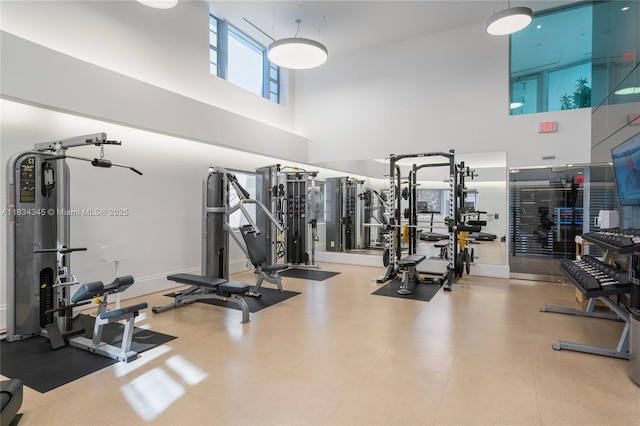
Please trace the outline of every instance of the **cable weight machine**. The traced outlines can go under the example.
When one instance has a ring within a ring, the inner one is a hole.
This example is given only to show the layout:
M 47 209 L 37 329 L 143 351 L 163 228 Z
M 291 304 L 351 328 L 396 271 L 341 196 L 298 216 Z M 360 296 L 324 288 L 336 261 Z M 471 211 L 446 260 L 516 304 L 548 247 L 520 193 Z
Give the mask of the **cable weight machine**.
M 360 197 L 363 181 L 352 177 L 337 177 L 327 179 L 326 184 L 327 193 L 333 197 L 327 202 L 329 213 L 326 219 L 326 229 L 327 251 L 348 252 L 365 248 L 364 235 L 364 228 L 362 219 L 364 214 L 364 199 Z
M 260 235 L 259 242 L 268 258 L 268 262 L 275 264 L 282 260 L 286 264 L 300 267 L 315 268 L 319 267 L 315 263 L 315 245 L 318 240 L 317 225 L 321 211 L 319 207 L 322 203 L 322 196 L 316 188 L 317 171 L 309 171 L 301 168 L 278 164 L 256 169 L 257 173 L 262 177 L 262 184 L 258 189 L 257 199 L 269 207 L 270 214 L 276 217 L 280 225 L 284 228 L 284 232 L 278 232 L 267 214 L 261 212 L 257 216 L 257 223 L 260 228 L 266 230 Z
M 70 174 L 67 159 L 91 162 L 92 166 L 101 168 L 122 167 L 142 176 L 140 171 L 131 166 L 114 163 L 104 157 L 105 145 L 121 145 L 121 142 L 108 140 L 104 132 L 36 144 L 33 150 L 17 153 L 8 160 L 7 173 L 7 341 L 12 342 L 36 336 L 46 336 L 54 349 L 68 344 L 124 362 L 135 359 L 137 353 L 130 351 L 131 335 L 127 330 L 123 338 L 121 347 L 112 346 L 100 341 L 102 327 L 111 322 L 124 320 L 126 329 L 132 331 L 134 319 L 139 310 L 146 308 L 146 303 L 136 305 L 114 311 L 107 311 L 107 294 L 122 292 L 135 282 L 131 276 L 119 277 L 112 283 L 106 285 L 99 281 L 84 284 L 72 295 L 71 287 L 81 284 L 71 272 L 71 253 L 87 249 L 70 247 L 70 217 L 81 213 L 95 215 L 96 211 L 71 211 L 70 206 Z M 89 304 L 95 297 L 100 297 L 98 315 L 92 323 L 83 320 L 82 329 L 74 326 L 74 308 Z M 95 146 L 100 148 L 100 156 L 94 159 L 68 155 L 66 150 L 83 146 Z M 93 338 L 81 337 L 83 333 Z

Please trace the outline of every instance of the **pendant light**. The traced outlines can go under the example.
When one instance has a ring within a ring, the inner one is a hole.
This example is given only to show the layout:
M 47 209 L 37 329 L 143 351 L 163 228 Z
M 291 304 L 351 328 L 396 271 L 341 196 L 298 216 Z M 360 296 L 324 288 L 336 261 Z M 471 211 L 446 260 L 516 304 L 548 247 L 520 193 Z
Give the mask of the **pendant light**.
M 269 45 L 267 55 L 269 60 L 280 67 L 291 69 L 308 69 L 317 67 L 325 63 L 328 58 L 328 50 L 324 45 L 316 41 L 304 38 L 296 37 L 299 31 L 301 20 L 297 19 L 298 30 L 296 36 L 275 41 Z
M 629 86 L 615 91 L 614 94 L 623 96 L 626 95 L 631 95 L 640 94 L 640 87 L 633 86 Z
M 153 8 L 162 9 L 168 9 L 172 8 L 176 6 L 178 2 L 178 0 L 136 0 L 140 3 Z
M 512 34 L 525 28 L 532 22 L 532 10 L 527 7 L 510 7 L 510 3 L 509 1 L 508 8 L 497 13 L 490 17 L 487 21 L 486 31 L 491 35 L 505 35 Z

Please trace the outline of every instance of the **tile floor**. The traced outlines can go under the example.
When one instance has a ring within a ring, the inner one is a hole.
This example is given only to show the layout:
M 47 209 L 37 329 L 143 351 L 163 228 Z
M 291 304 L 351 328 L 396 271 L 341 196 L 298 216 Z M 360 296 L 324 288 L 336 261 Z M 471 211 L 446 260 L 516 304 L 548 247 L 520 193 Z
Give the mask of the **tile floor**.
M 427 425 L 431 424 L 508 425 L 522 424 L 593 425 L 613 424 L 640 425 L 640 387 L 628 379 L 628 361 L 566 351 L 553 351 L 550 345 L 560 339 L 615 347 L 623 325 L 618 322 L 538 312 L 543 304 L 576 306 L 574 288 L 571 284 L 544 283 L 464 276 L 461 291 L 439 292 L 430 303 L 371 295 L 379 286 L 371 279 L 384 273 L 384 269 L 324 263 L 323 269 L 342 273 L 323 282 L 283 278 L 285 288 L 302 294 L 252 315 L 252 323 L 241 325 L 239 312 L 199 303 L 156 315 L 147 309 L 135 324 L 179 337 L 142 355 L 130 364 L 119 363 L 44 394 L 26 388 L 20 425 L 204 425 L 227 424 L 250 425 Z M 150 307 L 168 302 L 160 293 L 124 302 L 148 301 Z M 253 284 L 256 276 L 249 271 L 232 277 Z

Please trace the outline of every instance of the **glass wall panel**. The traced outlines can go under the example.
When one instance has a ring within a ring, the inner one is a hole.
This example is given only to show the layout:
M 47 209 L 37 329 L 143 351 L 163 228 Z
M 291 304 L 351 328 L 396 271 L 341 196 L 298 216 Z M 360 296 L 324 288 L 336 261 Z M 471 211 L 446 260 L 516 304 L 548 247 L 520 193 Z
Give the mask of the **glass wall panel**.
M 640 87 L 637 52 L 640 47 L 640 4 L 636 1 L 617 1 L 613 2 L 598 2 L 594 4 L 593 25 L 594 38 L 593 43 L 593 61 L 595 82 L 593 93 L 594 106 L 598 106 L 636 102 L 640 102 L 640 89 L 633 90 Z
M 538 77 L 534 76 L 533 78 L 526 77 L 512 82 L 511 107 L 511 115 L 517 115 L 528 114 L 538 112 Z
M 586 63 L 549 72 L 548 75 L 548 111 L 554 111 L 581 108 L 591 106 L 591 62 Z
M 576 255 L 576 237 L 599 228 L 595 227 L 594 222 L 600 210 L 619 210 L 613 169 L 611 165 L 601 166 L 585 166 L 510 170 L 510 177 L 510 272 L 513 277 L 524 275 L 535 276 L 539 279 L 560 280 L 564 279 L 559 267 L 560 260 L 564 258 L 574 259 Z M 597 248 L 589 247 L 591 255 L 601 255 Z
M 533 22 L 523 30 L 511 35 L 510 67 L 511 83 L 511 114 L 516 115 L 540 112 L 587 107 L 591 106 L 591 96 L 592 14 L 593 9 L 591 3 L 544 13 L 534 16 Z M 588 93 L 589 102 L 585 102 Z

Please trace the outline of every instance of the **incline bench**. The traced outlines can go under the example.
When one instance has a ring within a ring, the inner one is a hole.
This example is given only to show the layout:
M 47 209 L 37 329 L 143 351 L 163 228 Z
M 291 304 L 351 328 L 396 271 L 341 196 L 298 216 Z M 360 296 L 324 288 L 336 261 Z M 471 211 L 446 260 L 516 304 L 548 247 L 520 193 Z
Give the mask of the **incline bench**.
M 167 276 L 167 279 L 182 284 L 187 284 L 192 286 L 183 291 L 176 292 L 174 302 L 163 306 L 153 307 L 152 312 L 157 314 L 202 300 L 212 299 L 236 303 L 242 312 L 242 323 L 247 323 L 250 321 L 249 316 L 249 308 L 246 301 L 241 297 L 249 294 L 250 286 L 244 283 L 235 281 L 228 281 L 222 278 L 208 277 L 198 275 L 181 273 Z
M 398 267 L 402 274 L 402 282 L 401 287 L 396 291 L 400 294 L 404 295 L 411 294 L 411 292 L 408 288 L 408 282 L 410 278 L 414 280 L 415 283 L 419 282 L 419 276 L 416 268 L 418 264 L 425 260 L 426 256 L 422 255 L 415 254 L 404 257 L 398 263 Z

